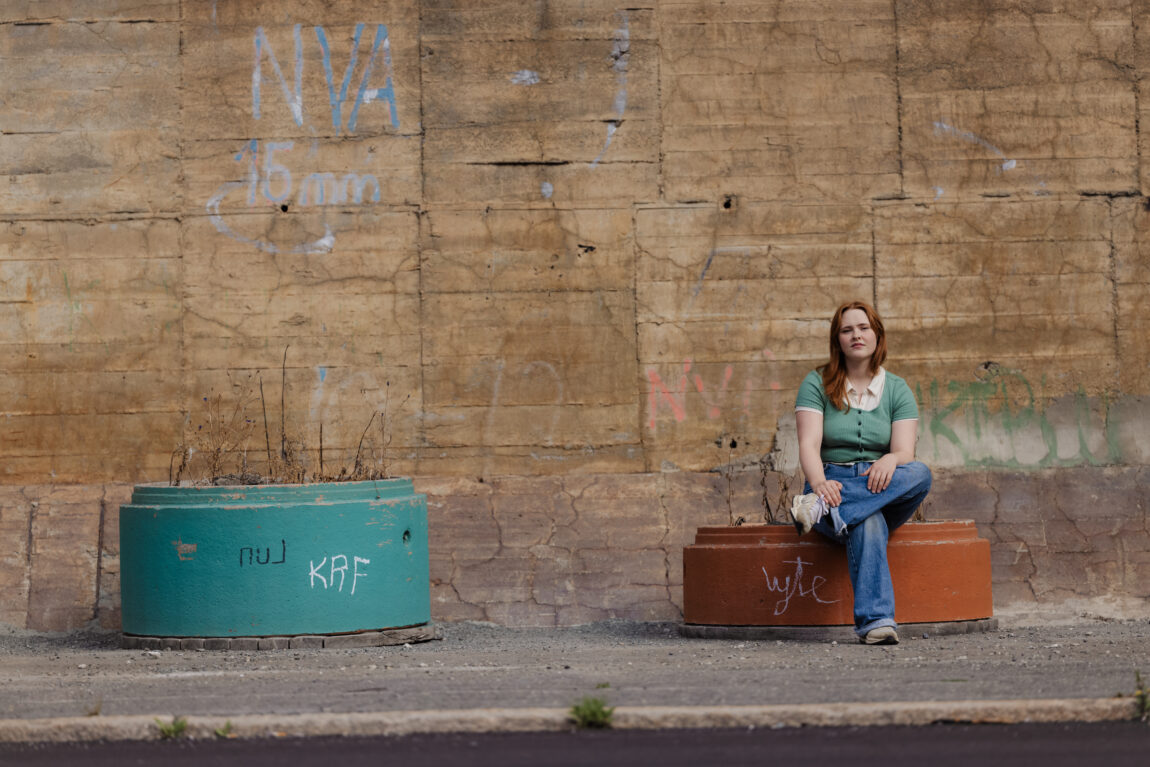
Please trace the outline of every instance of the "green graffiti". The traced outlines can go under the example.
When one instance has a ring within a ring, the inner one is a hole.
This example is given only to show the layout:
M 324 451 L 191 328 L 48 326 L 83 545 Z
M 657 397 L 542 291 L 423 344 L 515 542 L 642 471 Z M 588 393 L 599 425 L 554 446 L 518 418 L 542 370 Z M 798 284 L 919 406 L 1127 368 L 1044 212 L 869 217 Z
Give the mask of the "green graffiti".
M 1018 371 L 994 366 L 976 381 L 948 381 L 944 386 L 937 380 L 930 382 L 925 399 L 921 386 L 916 386 L 917 399 L 924 407 L 923 419 L 929 441 L 928 449 L 935 461 L 956 455 L 963 466 L 1001 468 L 1039 468 L 1088 465 L 1097 466 L 1120 463 L 1122 459 L 1117 425 L 1110 416 L 1111 399 L 1105 396 L 1092 401 L 1081 387 L 1074 393 L 1072 402 L 1063 399 L 1061 411 L 1052 414 L 1054 402 L 1043 404 L 1036 395 L 1034 386 Z M 1074 455 L 1059 455 L 1060 435 L 1064 447 L 1074 444 Z M 1065 404 L 1071 404 L 1069 413 L 1065 412 Z M 1101 429 L 1095 422 L 1101 416 Z
M 1122 460 L 1122 453 L 1119 441 L 1118 424 L 1118 419 L 1110 417 L 1110 409 L 1113 402 L 1109 395 L 1103 395 L 1101 402 L 1103 410 L 1106 414 L 1104 431 L 1108 454 L 1109 461 L 1112 463 L 1120 463 Z
M 79 298 L 74 295 L 67 271 L 61 270 L 63 284 L 67 306 L 66 314 L 67 318 L 68 350 L 71 353 L 75 351 L 76 338 L 78 330 L 77 323 L 77 318 L 80 324 L 91 329 L 97 340 L 104 348 L 106 353 L 110 351 L 108 342 L 101 339 L 94 323 L 88 314 L 84 304 Z M 90 281 L 86 287 L 79 289 L 91 292 L 98 287 L 100 281 Z

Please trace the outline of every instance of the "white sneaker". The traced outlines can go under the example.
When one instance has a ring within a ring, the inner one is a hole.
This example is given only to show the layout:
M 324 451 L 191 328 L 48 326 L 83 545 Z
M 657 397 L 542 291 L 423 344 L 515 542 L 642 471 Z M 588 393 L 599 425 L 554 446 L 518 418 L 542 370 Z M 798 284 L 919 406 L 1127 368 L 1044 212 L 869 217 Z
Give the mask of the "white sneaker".
M 800 536 L 810 531 L 814 524 L 818 522 L 829 511 L 824 499 L 813 492 L 803 495 L 794 497 L 792 501 L 791 513 L 796 530 Z
M 899 644 L 899 638 L 895 629 L 891 625 L 877 628 L 870 630 L 865 636 L 860 638 L 861 643 L 870 645 L 889 644 Z

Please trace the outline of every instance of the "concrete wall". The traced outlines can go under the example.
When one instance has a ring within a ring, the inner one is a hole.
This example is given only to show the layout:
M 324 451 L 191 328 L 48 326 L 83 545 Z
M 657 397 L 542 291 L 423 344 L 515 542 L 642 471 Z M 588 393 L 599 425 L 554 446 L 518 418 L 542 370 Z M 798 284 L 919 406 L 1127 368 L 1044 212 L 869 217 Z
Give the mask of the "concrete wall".
M 374 411 L 386 411 L 385 431 L 367 430 L 372 465 L 412 476 L 431 497 L 433 613 L 437 619 L 481 618 L 511 624 L 567 624 L 602 618 L 676 619 L 681 599 L 681 548 L 699 524 L 759 519 L 797 486 L 790 410 L 798 380 L 825 358 L 827 317 L 842 299 L 869 298 L 885 314 L 895 369 L 915 387 L 921 410 L 919 455 L 937 470 L 928 517 L 973 516 L 994 546 L 996 603 L 1002 611 L 1145 613 L 1150 592 L 1150 530 L 1143 482 L 1149 455 L 1150 205 L 1145 177 L 1142 79 L 1150 67 L 1150 2 L 757 1 L 427 0 L 417 2 L 30 0 L 0 7 L 0 180 L 0 484 L 0 622 L 47 630 L 118 624 L 116 513 L 134 482 L 167 480 L 175 447 L 219 426 L 213 399 L 245 383 L 248 459 L 259 470 L 265 454 L 260 378 L 274 442 L 280 420 L 314 472 L 322 427 L 326 471 L 349 463 Z

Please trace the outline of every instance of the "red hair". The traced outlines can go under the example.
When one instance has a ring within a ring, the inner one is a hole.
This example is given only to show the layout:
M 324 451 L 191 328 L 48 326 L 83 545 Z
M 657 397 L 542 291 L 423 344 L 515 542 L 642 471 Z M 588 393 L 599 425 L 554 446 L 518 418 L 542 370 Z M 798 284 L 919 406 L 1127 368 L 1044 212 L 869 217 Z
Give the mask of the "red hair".
M 883 323 L 875 309 L 869 303 L 857 300 L 844 303 L 838 307 L 831 320 L 829 344 L 830 350 L 830 358 L 828 363 L 820 368 L 825 392 L 829 400 L 840 410 L 849 411 L 849 404 L 846 394 L 846 386 L 847 374 L 844 353 L 838 337 L 842 324 L 843 315 L 848 311 L 857 309 L 865 313 L 868 321 L 876 336 L 876 344 L 875 351 L 870 361 L 869 371 L 873 377 L 877 374 L 887 355 L 887 347 Z

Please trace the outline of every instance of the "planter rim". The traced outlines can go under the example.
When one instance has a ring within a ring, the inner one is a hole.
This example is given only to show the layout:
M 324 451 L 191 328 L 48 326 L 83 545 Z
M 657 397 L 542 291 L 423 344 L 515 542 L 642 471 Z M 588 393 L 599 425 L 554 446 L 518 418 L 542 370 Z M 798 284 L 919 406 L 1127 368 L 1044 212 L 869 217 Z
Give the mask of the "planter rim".
M 135 488 L 155 488 L 177 490 L 225 490 L 232 489 L 277 487 L 284 488 L 304 488 L 324 485 L 341 486 L 360 486 L 375 485 L 380 483 L 411 482 L 411 477 L 401 476 L 375 480 L 337 480 L 299 483 L 267 483 L 220 485 L 182 484 L 175 486 L 163 481 L 133 484 Z
M 736 530 L 772 528 L 787 529 L 793 529 L 793 524 L 789 522 L 783 523 L 748 523 L 740 525 L 700 525 L 697 529 L 725 529 Z M 975 525 L 975 520 L 967 518 L 952 518 L 950 519 L 911 520 L 905 523 L 903 527 L 913 526 L 946 525 Z
M 226 485 L 190 485 L 172 486 L 165 483 L 135 484 L 129 506 L 244 506 L 306 503 L 321 504 L 361 501 L 390 500 L 414 495 L 413 484 L 410 478 L 398 477 L 389 479 L 340 482 L 320 482 L 292 484 Z
M 792 525 L 756 523 L 737 526 L 701 526 L 697 528 L 694 545 L 757 545 L 761 542 L 769 541 L 773 544 L 814 545 L 835 545 L 829 539 L 817 534 L 799 537 Z M 977 539 L 979 534 L 977 526 L 973 520 L 966 519 L 932 520 L 908 522 L 891 533 L 891 543 L 926 543 L 973 539 Z

